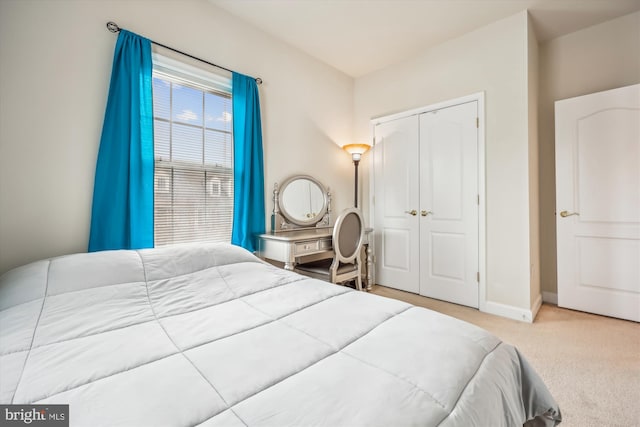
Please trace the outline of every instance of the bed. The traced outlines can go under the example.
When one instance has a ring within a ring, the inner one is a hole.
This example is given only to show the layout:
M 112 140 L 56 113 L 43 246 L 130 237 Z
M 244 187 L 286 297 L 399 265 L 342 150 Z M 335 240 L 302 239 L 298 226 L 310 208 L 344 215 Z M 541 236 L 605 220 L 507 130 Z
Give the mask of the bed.
M 485 426 L 556 425 L 561 421 L 560 409 L 541 380 L 518 351 L 484 330 L 442 314 L 394 300 L 311 279 L 267 264 L 244 249 L 224 244 L 194 244 L 142 250 L 127 250 L 71 255 L 35 262 L 5 273 L 0 280 L 0 404 L 69 404 L 71 426 Z

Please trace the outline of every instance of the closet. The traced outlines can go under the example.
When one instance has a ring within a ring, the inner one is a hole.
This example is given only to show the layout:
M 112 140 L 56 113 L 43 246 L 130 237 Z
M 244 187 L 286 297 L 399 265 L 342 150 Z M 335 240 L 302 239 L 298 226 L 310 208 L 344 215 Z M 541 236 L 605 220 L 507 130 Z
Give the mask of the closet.
M 373 218 L 375 233 L 376 282 L 381 285 L 478 308 L 479 268 L 479 216 L 480 212 L 479 171 L 479 99 L 426 108 L 374 120 L 373 181 Z

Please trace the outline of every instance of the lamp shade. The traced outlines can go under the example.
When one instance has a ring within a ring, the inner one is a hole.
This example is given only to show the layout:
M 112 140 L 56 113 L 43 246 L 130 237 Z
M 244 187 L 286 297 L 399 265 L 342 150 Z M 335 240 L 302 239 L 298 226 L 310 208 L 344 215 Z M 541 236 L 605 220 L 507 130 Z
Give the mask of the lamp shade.
M 362 153 L 363 154 L 371 148 L 371 146 L 367 144 L 347 144 L 342 147 L 343 149 L 352 155 L 352 159 L 355 161 L 359 161 L 361 157 Z
M 344 150 L 351 154 L 363 154 L 371 148 L 370 145 L 366 144 L 347 144 L 342 147 Z

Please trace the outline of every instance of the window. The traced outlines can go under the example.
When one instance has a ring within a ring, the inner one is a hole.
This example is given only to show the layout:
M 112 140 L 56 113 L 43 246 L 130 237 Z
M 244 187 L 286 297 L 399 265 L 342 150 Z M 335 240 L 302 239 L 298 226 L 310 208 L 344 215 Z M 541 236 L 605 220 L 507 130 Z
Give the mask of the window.
M 153 92 L 155 170 L 154 183 L 154 237 L 156 246 L 185 242 L 208 241 L 230 241 L 233 216 L 233 158 L 230 80 L 154 55 Z

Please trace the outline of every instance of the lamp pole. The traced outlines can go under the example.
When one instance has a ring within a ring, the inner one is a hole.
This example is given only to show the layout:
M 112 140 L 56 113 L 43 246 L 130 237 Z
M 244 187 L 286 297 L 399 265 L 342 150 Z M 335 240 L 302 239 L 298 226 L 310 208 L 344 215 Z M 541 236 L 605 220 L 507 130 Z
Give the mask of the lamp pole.
M 358 166 L 361 158 L 361 154 L 359 153 L 353 153 L 352 156 L 353 161 L 355 168 L 355 174 L 354 201 L 354 207 L 358 208 Z

